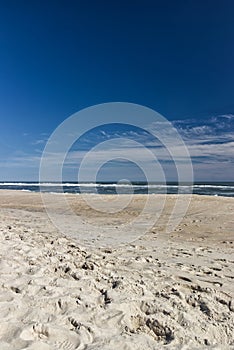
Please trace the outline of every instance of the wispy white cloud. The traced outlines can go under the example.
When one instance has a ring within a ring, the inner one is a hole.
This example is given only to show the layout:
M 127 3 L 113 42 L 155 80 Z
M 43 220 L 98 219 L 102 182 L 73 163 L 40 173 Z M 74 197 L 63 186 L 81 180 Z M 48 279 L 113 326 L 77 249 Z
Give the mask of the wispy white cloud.
M 32 142 L 32 145 L 44 145 L 47 141 L 47 139 L 39 139 L 37 140 Z
M 116 131 L 110 134 L 107 130 L 101 130 L 96 134 L 92 132 L 84 136 L 79 148 L 71 149 L 68 153 L 64 165 L 65 172 L 77 168 L 87 153 L 87 149 L 93 145 L 94 139 L 96 143 L 102 143 L 109 140 L 106 148 L 96 148 L 90 153 L 90 157 L 87 169 L 87 175 L 96 169 L 97 164 L 104 163 L 108 160 L 113 159 L 137 159 L 140 164 L 146 167 L 151 168 L 153 155 L 160 162 L 166 172 L 170 174 L 175 172 L 175 166 L 172 157 L 167 148 L 163 145 L 161 141 L 153 136 L 156 129 L 161 137 L 162 142 L 166 138 L 172 148 L 177 164 L 186 165 L 186 156 L 183 151 L 183 145 L 179 142 L 174 142 L 174 131 L 168 129 L 163 123 L 159 124 L 151 125 L 152 135 L 145 131 L 128 130 Z M 204 122 L 193 119 L 181 120 L 176 120 L 173 124 L 186 145 L 193 163 L 196 179 L 205 179 L 209 180 L 211 176 L 213 180 L 223 179 L 234 180 L 233 176 L 234 172 L 234 115 L 229 114 L 220 116 L 212 116 Z M 40 164 L 42 150 L 40 146 L 35 150 L 29 154 L 25 152 L 16 154 L 7 159 L 0 160 L 1 171 L 8 168 L 22 170 L 22 173 L 26 169 L 33 169 L 38 172 Z M 48 164 L 49 168 L 56 171 L 58 162 L 62 159 L 62 154 L 59 153 L 55 154 L 47 154 Z M 43 146 L 47 141 L 49 135 L 41 135 L 41 138 L 33 142 L 33 145 Z M 113 172 L 117 172 L 117 169 L 125 163 L 118 162 L 112 165 Z M 127 172 L 131 172 L 131 167 L 125 164 Z M 152 154 L 145 152 L 146 147 Z

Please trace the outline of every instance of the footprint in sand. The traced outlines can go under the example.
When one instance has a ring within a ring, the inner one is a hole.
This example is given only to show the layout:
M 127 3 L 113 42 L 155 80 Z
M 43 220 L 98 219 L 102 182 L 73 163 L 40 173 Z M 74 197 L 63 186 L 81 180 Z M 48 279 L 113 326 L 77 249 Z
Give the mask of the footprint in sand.
M 20 335 L 21 339 L 29 341 L 41 341 L 40 343 L 44 345 L 52 347 L 55 350 L 74 350 L 79 348 L 81 344 L 80 337 L 75 332 L 71 331 L 67 331 L 62 328 L 58 327 L 50 327 L 49 325 L 37 323 L 26 329 L 24 329 Z

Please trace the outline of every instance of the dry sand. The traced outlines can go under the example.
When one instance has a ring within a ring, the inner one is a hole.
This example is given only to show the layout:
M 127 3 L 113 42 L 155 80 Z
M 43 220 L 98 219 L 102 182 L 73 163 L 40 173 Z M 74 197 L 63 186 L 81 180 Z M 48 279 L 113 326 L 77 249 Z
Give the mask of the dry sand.
M 163 233 L 166 219 L 175 197 L 168 195 L 166 207 L 159 221 L 150 231 L 133 243 L 104 247 L 87 246 L 73 237 L 66 237 L 53 226 L 44 210 L 39 194 L 16 191 L 0 191 L 0 265 L 1 269 L 0 294 L 0 350 L 37 350 L 58 349 L 133 350 L 164 349 L 234 349 L 234 294 L 233 290 L 234 268 L 234 198 L 193 196 L 188 212 L 178 227 L 170 236 L 170 240 L 163 240 Z M 71 195 L 67 197 L 77 214 L 82 216 L 91 223 L 98 223 L 100 230 L 111 223 L 116 225 L 117 232 L 121 230 L 120 222 L 124 219 L 128 220 L 139 213 L 140 207 L 145 199 L 144 195 L 135 196 L 127 211 L 121 214 L 100 214 L 89 208 L 79 196 Z M 62 208 L 56 208 L 58 195 L 51 195 L 55 210 L 59 210 L 62 217 Z M 84 230 L 84 224 L 77 228 L 77 232 Z M 107 198 L 111 205 L 114 195 Z

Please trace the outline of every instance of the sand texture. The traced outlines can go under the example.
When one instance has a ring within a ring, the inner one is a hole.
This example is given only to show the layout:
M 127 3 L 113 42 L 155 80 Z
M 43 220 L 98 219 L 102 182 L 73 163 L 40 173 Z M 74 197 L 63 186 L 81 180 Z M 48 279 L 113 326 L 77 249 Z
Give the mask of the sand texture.
M 49 349 L 74 350 L 131 350 L 170 349 L 234 349 L 234 198 L 199 196 L 193 196 L 188 212 L 176 230 L 167 238 L 163 239 L 164 224 L 174 200 L 174 195 L 168 195 L 165 209 L 155 226 L 134 242 L 120 245 L 101 246 L 101 244 L 88 246 L 74 236 L 65 236 L 52 224 L 44 210 L 40 195 L 26 192 L 0 190 L 0 350 L 45 350 Z M 144 195 L 135 196 L 128 209 L 121 213 L 111 214 L 101 214 L 89 208 L 79 196 L 71 195 L 68 198 L 76 214 L 84 217 L 92 228 L 92 223 L 98 225 L 101 236 L 103 228 L 107 230 L 110 223 L 115 225 L 117 234 L 121 234 L 121 222 L 137 215 L 145 199 Z M 51 195 L 51 203 L 61 216 L 65 215 L 59 205 L 58 195 Z M 75 228 L 79 234 L 85 231 L 85 223 Z M 107 198 L 111 207 L 114 195 Z

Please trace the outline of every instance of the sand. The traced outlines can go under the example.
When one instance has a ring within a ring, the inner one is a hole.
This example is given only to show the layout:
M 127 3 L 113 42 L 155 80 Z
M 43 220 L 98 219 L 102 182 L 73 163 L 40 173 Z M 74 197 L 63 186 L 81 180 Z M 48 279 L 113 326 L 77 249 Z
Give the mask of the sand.
M 82 231 L 86 232 L 84 223 L 77 227 L 78 236 L 63 235 L 52 223 L 45 212 L 40 194 L 0 190 L 0 273 L 0 350 L 11 350 L 84 349 L 89 350 L 140 349 L 234 349 L 234 293 L 233 289 L 234 273 L 234 198 L 199 196 L 193 196 L 188 212 L 176 230 L 164 238 L 164 228 L 168 213 L 175 199 L 174 195 L 168 195 L 165 209 L 157 223 L 144 235 L 131 243 L 102 245 L 104 239 L 90 246 L 80 239 Z M 146 200 L 144 195 L 136 196 L 126 211 L 112 215 L 95 212 L 79 196 L 69 195 L 68 198 L 76 214 L 99 227 L 100 232 L 115 224 L 117 235 L 121 235 L 121 222 L 139 214 L 140 206 Z M 59 195 L 51 195 L 51 202 L 62 218 L 64 214 L 57 204 Z M 108 201 L 111 208 L 114 196 L 109 196 Z

